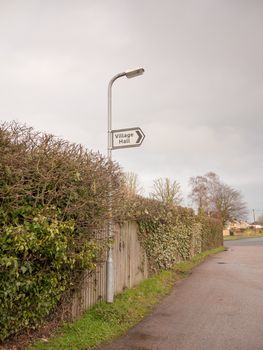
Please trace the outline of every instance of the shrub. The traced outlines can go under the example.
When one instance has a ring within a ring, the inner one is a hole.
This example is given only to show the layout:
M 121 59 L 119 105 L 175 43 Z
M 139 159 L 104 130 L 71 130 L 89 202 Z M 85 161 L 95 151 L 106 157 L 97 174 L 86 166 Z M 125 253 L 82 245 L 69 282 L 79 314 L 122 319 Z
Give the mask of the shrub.
M 134 219 L 138 222 L 139 228 L 139 239 L 146 252 L 149 262 L 149 266 L 152 273 L 163 269 L 171 268 L 176 263 L 180 261 L 189 259 L 202 251 L 220 246 L 222 243 L 223 231 L 221 223 L 217 220 L 210 218 L 205 215 L 201 216 L 196 216 L 192 209 L 166 204 L 162 202 L 137 196 L 134 200 L 129 202 L 126 211 L 130 213 L 130 218 Z
M 201 223 L 202 227 L 201 232 L 202 252 L 213 248 L 218 247 L 223 245 L 223 225 L 221 221 L 217 219 L 210 217 L 208 217 L 205 213 L 201 213 L 197 216 L 197 220 Z
M 92 269 L 96 260 L 97 251 L 94 243 L 85 241 L 80 250 L 74 239 L 74 222 L 58 222 L 55 210 L 35 210 L 31 212 L 27 209 L 26 214 L 21 211 L 18 215 L 24 215 L 23 221 L 20 217 L 20 224 L 11 224 L 2 226 L 0 241 L 0 303 L 1 307 L 0 318 L 0 341 L 8 336 L 30 326 L 36 326 L 53 308 L 72 279 L 71 271 L 84 268 Z

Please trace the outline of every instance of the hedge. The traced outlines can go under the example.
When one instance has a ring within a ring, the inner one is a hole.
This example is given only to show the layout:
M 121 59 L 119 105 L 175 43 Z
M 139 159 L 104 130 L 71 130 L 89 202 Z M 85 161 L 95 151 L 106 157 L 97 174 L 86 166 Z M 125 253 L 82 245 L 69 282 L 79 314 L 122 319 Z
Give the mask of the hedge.
M 113 213 L 115 213 L 122 199 L 123 177 L 118 165 L 109 161 L 97 153 L 88 152 L 80 145 L 72 144 L 48 134 L 41 134 L 25 126 L 13 123 L 0 125 L 0 287 L 0 341 L 27 328 L 38 326 L 53 310 L 66 289 L 70 287 L 83 269 L 93 270 L 107 242 L 98 246 L 94 238 L 94 230 L 100 228 L 103 222 L 108 219 L 108 196 L 109 178 L 112 178 Z
M 106 250 L 108 241 L 97 244 L 94 233 L 99 229 L 103 229 L 109 218 L 109 199 L 108 190 L 111 185 L 113 219 L 117 221 L 136 220 L 139 226 L 139 239 L 146 252 L 152 272 L 169 268 L 178 261 L 185 260 L 202 251 L 222 244 L 222 227 L 220 223 L 203 215 L 197 217 L 191 209 L 173 206 L 142 197 L 132 197 L 126 195 L 124 176 L 118 164 L 110 161 L 98 153 L 88 152 L 80 145 L 72 144 L 48 134 L 37 133 L 33 129 L 14 123 L 0 125 L 0 304 L 0 341 L 31 328 L 38 327 L 45 318 L 53 312 L 65 292 L 71 288 L 82 271 L 87 268 L 91 273 Z
M 151 271 L 154 272 L 164 269 L 169 269 L 176 263 L 180 261 L 189 259 L 200 252 L 217 247 L 223 244 L 223 228 L 220 221 L 209 217 L 204 214 L 196 216 L 193 210 L 188 208 L 184 208 L 179 206 L 165 204 L 159 201 L 138 196 L 131 201 L 129 205 L 130 218 L 137 220 L 139 227 L 139 238 L 146 252 L 148 258 Z

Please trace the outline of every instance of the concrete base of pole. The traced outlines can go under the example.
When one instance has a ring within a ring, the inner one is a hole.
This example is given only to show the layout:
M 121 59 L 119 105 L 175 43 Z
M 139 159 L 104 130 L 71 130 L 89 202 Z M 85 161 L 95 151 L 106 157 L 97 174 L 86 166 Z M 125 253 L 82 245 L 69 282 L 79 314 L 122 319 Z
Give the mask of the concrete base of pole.
M 107 278 L 106 279 L 106 302 L 109 303 L 113 303 L 114 297 L 114 289 L 113 268 L 112 249 L 109 249 L 107 262 L 106 265 L 106 270 L 107 268 L 106 274 Z

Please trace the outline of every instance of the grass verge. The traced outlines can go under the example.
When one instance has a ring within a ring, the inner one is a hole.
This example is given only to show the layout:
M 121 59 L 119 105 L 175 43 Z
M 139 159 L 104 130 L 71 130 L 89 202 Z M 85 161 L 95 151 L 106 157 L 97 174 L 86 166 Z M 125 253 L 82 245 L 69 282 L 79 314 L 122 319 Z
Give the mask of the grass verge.
M 242 234 L 230 236 L 224 236 L 224 240 L 226 241 L 231 240 L 236 240 L 248 238 L 256 238 L 263 237 L 263 230 L 256 232 L 253 230 L 247 230 L 242 233 Z
M 224 246 L 199 254 L 189 261 L 181 262 L 175 265 L 174 268 L 168 271 L 163 271 L 152 277 L 142 282 L 136 287 L 128 290 L 116 297 L 114 303 L 108 304 L 104 302 L 96 305 L 91 309 L 87 311 L 81 319 L 73 323 L 63 325 L 57 332 L 55 336 L 46 341 L 38 341 L 27 348 L 29 350 L 79 350 L 90 349 L 104 342 L 109 342 L 114 338 L 123 334 L 131 327 L 138 323 L 151 311 L 153 307 L 162 298 L 170 292 L 175 282 L 187 276 L 195 266 L 199 264 L 208 256 L 224 250 Z

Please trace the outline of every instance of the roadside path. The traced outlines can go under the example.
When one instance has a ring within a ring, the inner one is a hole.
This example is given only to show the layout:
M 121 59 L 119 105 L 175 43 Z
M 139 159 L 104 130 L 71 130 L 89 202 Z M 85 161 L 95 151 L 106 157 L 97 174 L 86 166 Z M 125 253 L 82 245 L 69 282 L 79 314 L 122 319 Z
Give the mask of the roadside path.
M 205 262 L 195 269 L 190 277 L 176 284 L 171 294 L 167 297 L 154 309 L 153 313 L 132 329 L 124 336 L 107 345 L 97 348 L 97 350 L 263 350 L 263 238 L 224 242 L 229 250 L 210 257 Z

